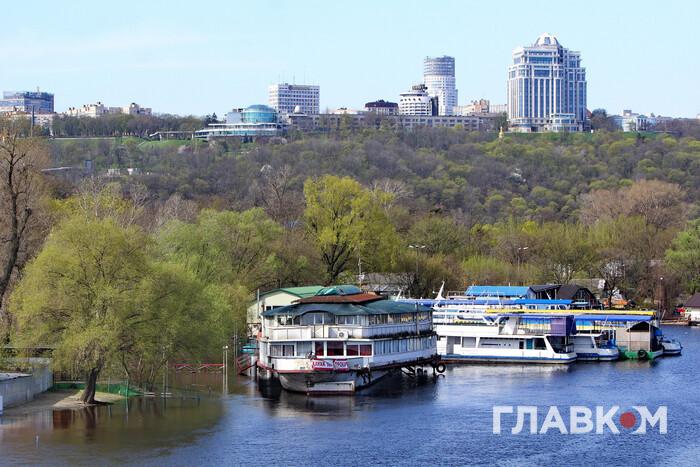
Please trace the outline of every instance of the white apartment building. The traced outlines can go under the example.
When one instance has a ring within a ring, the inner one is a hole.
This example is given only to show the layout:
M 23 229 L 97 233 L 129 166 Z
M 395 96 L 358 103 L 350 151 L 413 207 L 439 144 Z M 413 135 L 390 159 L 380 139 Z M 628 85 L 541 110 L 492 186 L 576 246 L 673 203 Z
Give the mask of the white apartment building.
M 301 113 L 311 115 L 315 115 L 320 113 L 320 102 L 319 104 L 320 88 L 318 85 L 303 85 L 295 84 L 282 83 L 270 85 L 268 89 L 269 93 L 269 106 L 281 114 Z
M 429 95 L 427 91 L 427 87 L 422 84 L 414 85 L 410 90 L 400 94 L 399 103 L 399 115 L 421 115 L 426 116 L 437 115 L 438 99 Z
M 455 58 L 447 56 L 440 57 L 425 57 L 424 62 L 424 83 L 427 88 L 427 93 L 432 97 L 436 97 L 438 101 L 438 115 L 444 116 L 453 114 L 453 110 L 458 104 L 458 92 L 456 88 L 455 73 Z
M 135 103 L 122 107 L 108 107 L 99 101 L 93 104 L 86 104 L 80 107 L 72 107 L 68 108 L 64 115 L 75 117 L 85 117 L 96 118 L 104 115 L 115 114 L 142 115 L 152 115 L 152 109 L 143 107 Z
M 583 131 L 587 124 L 587 85 L 585 68 L 581 67 L 581 59 L 580 52 L 571 51 L 562 46 L 555 36 L 545 33 L 540 36 L 532 46 L 518 48 L 513 51 L 513 64 L 509 67 L 507 87 L 509 127 L 511 131 L 522 132 L 553 131 Z

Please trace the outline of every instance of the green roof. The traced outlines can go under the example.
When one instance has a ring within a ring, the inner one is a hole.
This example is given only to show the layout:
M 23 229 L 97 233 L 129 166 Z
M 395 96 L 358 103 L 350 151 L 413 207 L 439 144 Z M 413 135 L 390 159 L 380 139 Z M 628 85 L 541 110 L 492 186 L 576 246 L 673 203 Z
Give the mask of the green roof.
M 298 316 L 310 312 L 326 312 L 335 315 L 371 315 L 413 313 L 417 311 L 431 311 L 431 309 L 421 305 L 394 301 L 392 300 L 383 299 L 361 304 L 353 303 L 298 303 L 265 311 L 263 317 L 270 317 L 278 315 L 285 315 Z
M 324 286 L 304 286 L 302 287 L 291 287 L 274 289 L 260 294 L 260 298 L 261 297 L 274 293 L 279 292 L 285 292 L 289 294 L 294 295 L 300 298 L 304 298 L 316 295 Z

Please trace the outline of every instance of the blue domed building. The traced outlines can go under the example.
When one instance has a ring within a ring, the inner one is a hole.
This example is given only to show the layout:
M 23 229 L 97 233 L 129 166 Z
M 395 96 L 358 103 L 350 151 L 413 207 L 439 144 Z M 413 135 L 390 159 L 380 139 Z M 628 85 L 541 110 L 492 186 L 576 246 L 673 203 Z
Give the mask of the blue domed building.
M 266 105 L 252 105 L 244 109 L 239 109 L 228 113 L 226 117 L 226 123 L 218 123 L 209 125 L 207 128 L 200 130 L 195 133 L 196 137 L 205 139 L 234 137 L 242 139 L 245 141 L 252 141 L 262 138 L 278 136 L 282 134 L 284 129 L 280 121 L 276 110 Z
M 244 123 L 254 124 L 261 123 L 276 123 L 278 119 L 277 111 L 267 105 L 252 105 L 241 112 L 241 121 Z

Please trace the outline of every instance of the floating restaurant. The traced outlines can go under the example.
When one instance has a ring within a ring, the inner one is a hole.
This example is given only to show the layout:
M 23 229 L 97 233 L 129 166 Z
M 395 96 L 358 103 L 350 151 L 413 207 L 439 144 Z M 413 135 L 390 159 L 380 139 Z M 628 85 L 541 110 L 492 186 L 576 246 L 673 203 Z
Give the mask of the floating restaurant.
M 277 379 L 286 390 L 311 394 L 353 393 L 374 383 L 389 373 L 403 371 L 411 376 L 427 372 L 423 367 L 432 367 L 434 371 L 444 371 L 444 365 L 439 363 L 431 309 L 420 305 L 396 302 L 372 293 L 366 293 L 354 286 L 335 286 L 322 289 L 315 295 L 300 299 L 292 305 L 270 309 L 262 313 L 262 330 L 258 338 L 259 354 L 257 364 L 259 377 L 263 379 Z

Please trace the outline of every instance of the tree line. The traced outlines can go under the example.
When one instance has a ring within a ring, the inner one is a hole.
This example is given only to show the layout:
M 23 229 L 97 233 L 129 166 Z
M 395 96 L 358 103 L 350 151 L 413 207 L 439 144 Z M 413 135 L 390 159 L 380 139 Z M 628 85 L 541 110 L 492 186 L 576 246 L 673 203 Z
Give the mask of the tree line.
M 570 283 L 585 279 L 601 279 L 605 297 L 618 291 L 642 305 L 669 309 L 679 295 L 695 292 L 700 286 L 700 227 L 697 218 L 697 184 L 700 143 L 692 138 L 665 135 L 641 138 L 622 134 L 550 135 L 499 138 L 453 130 L 419 130 L 411 133 L 370 130 L 338 136 L 310 136 L 282 144 L 146 143 L 135 140 L 50 141 L 20 137 L 8 125 L 0 139 L 0 208 L 2 212 L 0 266 L 2 340 L 20 348 L 53 347 L 56 368 L 82 377 L 87 381 L 86 402 L 94 396 L 94 384 L 101 374 L 121 374 L 148 388 L 169 360 L 215 358 L 234 334 L 245 334 L 245 310 L 255 291 L 285 286 L 358 282 L 359 264 L 364 272 L 393 273 L 408 296 L 432 296 L 444 280 L 448 290 L 462 290 L 470 284 Z M 142 167 L 142 175 L 127 177 L 89 177 L 77 186 L 42 172 L 46 166 L 76 163 L 88 157 L 99 167 Z

